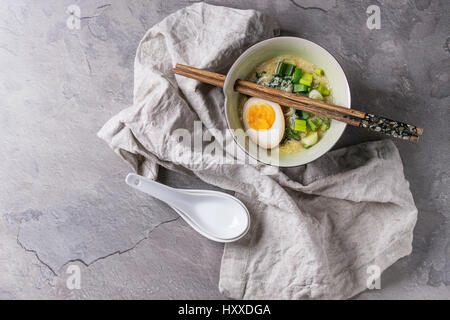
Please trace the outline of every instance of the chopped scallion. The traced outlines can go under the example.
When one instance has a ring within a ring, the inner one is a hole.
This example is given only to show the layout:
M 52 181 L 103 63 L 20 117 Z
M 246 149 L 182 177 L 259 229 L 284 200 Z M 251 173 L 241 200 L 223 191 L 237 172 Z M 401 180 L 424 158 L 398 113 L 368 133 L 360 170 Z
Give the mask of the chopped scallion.
M 297 67 L 296 66 L 294 73 L 294 75 L 293 80 L 294 84 L 298 84 L 301 78 L 302 74 L 302 69 L 301 69 Z
M 323 123 L 320 128 L 320 130 L 325 131 L 329 129 L 330 127 L 330 121 L 327 117 Z
M 317 88 L 320 93 L 324 96 L 326 96 L 330 95 L 330 93 L 329 89 L 324 86 L 325 85 L 319 84 L 318 88 Z
M 318 90 L 314 89 L 310 91 L 308 96 L 310 97 L 308 98 L 319 100 L 323 100 L 323 96 L 322 95 Z
M 311 120 L 308 120 L 307 123 L 311 130 L 315 131 L 317 128 L 316 124 Z
M 315 69 L 314 68 L 314 73 L 319 76 L 324 76 L 324 70 L 322 69 L 317 69 L 319 68 Z
M 276 67 L 275 75 L 283 76 L 282 75 L 284 74 L 285 64 L 282 62 L 278 62 L 277 69 Z
M 301 136 L 295 131 L 289 127 L 286 127 L 285 130 L 285 137 L 287 137 L 289 139 L 293 139 L 298 141 L 301 140 Z
M 296 119 L 295 124 L 294 130 L 297 131 L 302 132 L 306 132 L 306 120 L 304 120 Z
M 318 118 L 317 117 L 314 121 L 314 122 L 316 126 L 316 127 L 320 127 L 322 125 L 323 121 L 322 119 Z
M 319 137 L 317 132 L 311 132 L 305 137 L 301 139 L 303 140 L 301 140 L 305 147 L 307 146 L 311 146 L 317 143 Z
M 293 92 L 307 92 L 309 87 L 303 84 L 294 84 Z
M 290 76 L 294 73 L 295 67 L 294 65 L 285 63 L 285 66 L 283 72 L 285 73 L 282 75 L 286 76 Z
M 306 120 L 307 119 L 310 117 L 310 113 L 309 113 L 305 111 L 301 111 L 301 115 L 302 119 Z
M 313 79 L 313 75 L 310 73 L 303 73 L 303 74 L 300 80 L 300 84 L 306 85 L 307 86 L 311 86 L 312 84 Z

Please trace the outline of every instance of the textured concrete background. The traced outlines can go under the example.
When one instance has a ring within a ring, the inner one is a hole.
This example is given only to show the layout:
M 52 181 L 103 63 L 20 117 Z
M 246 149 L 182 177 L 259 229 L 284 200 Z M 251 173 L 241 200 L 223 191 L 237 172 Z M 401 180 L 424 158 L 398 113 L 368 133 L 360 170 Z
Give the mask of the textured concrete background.
M 148 28 L 179 8 L 189 5 L 191 1 L 106 1 L 34 1 L 2 0 L 0 5 L 0 148 L 2 156 L 0 194 L 0 298 L 222 298 L 217 288 L 222 246 L 200 237 L 163 204 L 130 190 L 122 181 L 129 169 L 95 134 L 106 120 L 132 102 L 133 61 L 138 42 Z M 304 37 L 324 46 L 341 62 L 351 84 L 353 105 L 361 109 L 423 126 L 426 134 L 418 145 L 396 140 L 419 212 L 412 254 L 398 262 L 382 275 L 382 289 L 359 294 L 358 299 L 405 298 L 450 298 L 450 174 L 449 170 L 450 148 L 449 109 L 450 97 L 450 3 L 446 0 L 373 0 L 367 1 L 257 0 L 251 1 L 206 1 L 244 9 L 254 8 L 272 15 L 282 27 L 282 34 Z M 159 180 L 174 186 L 193 188 L 210 188 L 201 181 L 163 170 Z M 347 128 L 337 148 L 383 137 L 356 128 Z M 81 267 L 81 290 L 70 290 L 66 288 L 67 268 L 71 263 Z M 381 7 L 381 30 L 368 30 L 366 9 L 372 3 Z M 67 6 L 77 4 L 81 10 L 81 29 L 72 31 L 66 26 Z

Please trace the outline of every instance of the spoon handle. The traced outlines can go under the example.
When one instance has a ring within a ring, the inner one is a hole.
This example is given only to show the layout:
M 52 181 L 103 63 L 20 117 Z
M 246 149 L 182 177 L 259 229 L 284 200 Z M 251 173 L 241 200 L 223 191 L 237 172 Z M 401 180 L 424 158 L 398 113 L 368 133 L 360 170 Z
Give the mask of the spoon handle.
M 184 194 L 175 189 L 165 185 L 144 177 L 133 173 L 129 173 L 126 178 L 126 183 L 130 186 L 140 191 L 148 194 L 166 203 L 171 206 L 182 208 L 189 204 L 188 200 Z

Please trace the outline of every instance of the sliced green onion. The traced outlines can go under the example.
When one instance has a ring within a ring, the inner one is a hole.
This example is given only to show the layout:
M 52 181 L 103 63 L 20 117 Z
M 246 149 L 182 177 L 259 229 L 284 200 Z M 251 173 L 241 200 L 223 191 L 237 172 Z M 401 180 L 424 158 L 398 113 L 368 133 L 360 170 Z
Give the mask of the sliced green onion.
M 314 73 L 319 76 L 324 76 L 324 70 L 322 69 L 317 69 L 319 68 L 315 69 L 314 68 Z
M 317 118 L 313 120 L 316 126 L 316 127 L 320 127 L 322 125 L 323 121 L 322 119 L 318 118 Z
M 306 120 L 304 120 L 296 119 L 295 124 L 294 130 L 297 131 L 302 132 L 306 132 Z
M 305 111 L 301 111 L 301 115 L 302 119 L 306 120 L 307 119 L 310 117 L 310 113 L 309 113 Z
M 284 72 L 284 76 L 290 76 L 294 73 L 295 67 L 294 65 L 285 63 L 285 66 L 283 72 Z
M 303 84 L 294 84 L 293 92 L 307 92 L 309 87 Z
M 315 131 L 317 128 L 316 124 L 311 120 L 308 120 L 307 123 L 311 130 Z
M 319 100 L 323 100 L 323 96 L 322 95 L 318 90 L 314 89 L 310 91 L 308 96 L 310 97 L 308 98 Z
M 295 131 L 289 127 L 286 127 L 285 132 L 285 137 L 289 139 L 293 139 L 299 141 L 301 140 L 301 136 Z
M 310 73 L 303 73 L 303 74 L 300 80 L 300 84 L 306 85 L 307 86 L 311 86 L 313 79 L 313 75 Z
M 295 85 L 296 84 L 299 83 L 300 80 L 302 75 L 302 69 L 301 69 L 297 67 L 296 66 L 294 73 L 293 81 Z
M 317 143 L 318 139 L 318 133 L 316 132 L 311 132 L 305 137 L 301 139 L 302 143 L 306 146 L 311 146 Z
M 320 130 L 325 131 L 329 129 L 330 127 L 330 121 L 327 117 L 324 121 L 325 122 L 321 125 Z
M 323 96 L 327 96 L 331 94 L 330 93 L 329 89 L 324 86 L 325 85 L 320 84 L 319 83 L 318 90 Z
M 285 68 L 285 64 L 283 62 L 279 62 L 276 69 L 275 74 L 276 75 L 282 76 L 284 73 Z

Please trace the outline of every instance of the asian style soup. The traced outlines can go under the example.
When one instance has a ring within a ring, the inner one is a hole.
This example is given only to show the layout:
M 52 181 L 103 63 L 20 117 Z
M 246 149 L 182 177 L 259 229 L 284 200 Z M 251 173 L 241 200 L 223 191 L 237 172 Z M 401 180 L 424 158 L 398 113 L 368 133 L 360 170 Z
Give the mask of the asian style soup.
M 330 119 L 312 114 L 289 107 L 285 107 L 273 102 L 258 98 L 241 95 L 239 103 L 239 113 L 245 128 L 251 140 L 261 147 L 268 149 L 279 147 L 280 153 L 287 154 L 310 148 L 316 144 L 330 127 Z M 290 55 L 282 55 L 266 61 L 255 68 L 247 78 L 247 80 L 263 85 L 320 100 L 332 102 L 332 96 L 330 87 L 324 71 L 299 57 Z

